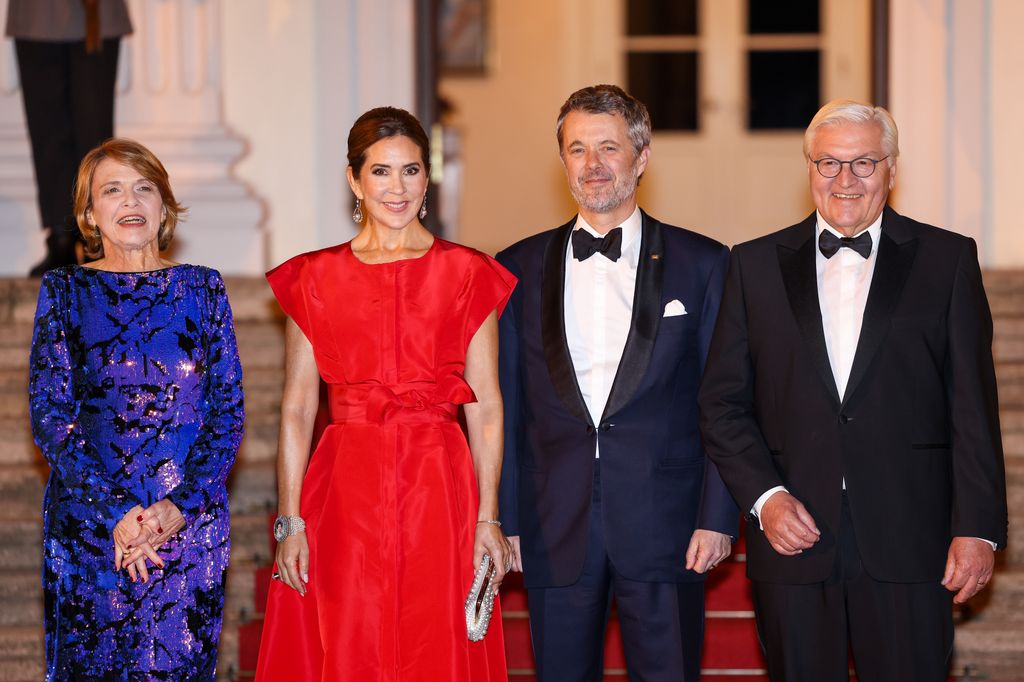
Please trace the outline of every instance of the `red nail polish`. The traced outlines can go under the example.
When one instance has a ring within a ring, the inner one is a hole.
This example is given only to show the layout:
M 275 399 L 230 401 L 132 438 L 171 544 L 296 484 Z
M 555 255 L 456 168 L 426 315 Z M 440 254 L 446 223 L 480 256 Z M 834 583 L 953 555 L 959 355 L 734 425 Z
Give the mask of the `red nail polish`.
M 141 523 L 142 521 L 143 523 L 143 517 L 142 515 L 138 515 L 137 517 L 137 521 Z
M 162 528 L 163 527 L 159 527 L 158 529 L 158 533 L 162 534 L 164 532 Z
M 132 551 L 132 546 L 127 544 L 126 549 L 130 551 L 131 549 Z

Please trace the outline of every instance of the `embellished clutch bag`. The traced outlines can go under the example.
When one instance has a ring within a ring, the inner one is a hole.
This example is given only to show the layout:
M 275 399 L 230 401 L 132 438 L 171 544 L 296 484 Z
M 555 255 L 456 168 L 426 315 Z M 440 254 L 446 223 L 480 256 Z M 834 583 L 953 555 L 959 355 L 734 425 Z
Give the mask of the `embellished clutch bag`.
M 494 602 L 497 592 L 495 584 L 496 570 L 490 557 L 485 554 L 475 574 L 473 582 L 465 603 L 466 622 L 468 639 L 474 642 L 482 640 L 486 634 L 492 614 Z

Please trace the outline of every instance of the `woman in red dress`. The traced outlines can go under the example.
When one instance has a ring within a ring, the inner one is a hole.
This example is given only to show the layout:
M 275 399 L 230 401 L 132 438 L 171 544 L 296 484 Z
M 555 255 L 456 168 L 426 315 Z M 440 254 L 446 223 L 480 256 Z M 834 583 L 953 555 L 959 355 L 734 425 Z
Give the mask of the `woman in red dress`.
M 477 682 L 507 679 L 500 616 L 497 603 L 488 634 L 479 642 L 468 641 L 463 604 L 483 554 L 493 557 L 500 582 L 512 554 L 496 520 L 502 444 L 502 405 L 497 376 L 498 317 L 515 286 L 515 278 L 487 255 L 434 237 L 419 221 L 425 216 L 430 153 L 424 129 L 407 111 L 386 107 L 369 111 L 357 120 L 348 137 L 348 181 L 357 199 L 353 219 L 367 222 L 351 242 L 294 257 L 266 275 L 288 320 L 278 468 L 279 501 L 277 573 L 269 594 L 257 673 L 257 681 L 424 682 Z M 321 377 L 328 385 L 331 421 L 312 455 L 308 456 Z M 468 442 L 456 419 L 459 406 L 464 405 Z

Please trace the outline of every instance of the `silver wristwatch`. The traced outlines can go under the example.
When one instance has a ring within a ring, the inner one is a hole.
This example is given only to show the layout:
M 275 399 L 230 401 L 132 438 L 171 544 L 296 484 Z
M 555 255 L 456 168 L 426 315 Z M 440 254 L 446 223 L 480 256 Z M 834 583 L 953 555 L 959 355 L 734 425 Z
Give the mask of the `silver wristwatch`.
M 277 542 L 282 542 L 288 537 L 305 531 L 305 522 L 301 516 L 278 516 L 274 523 L 274 537 Z

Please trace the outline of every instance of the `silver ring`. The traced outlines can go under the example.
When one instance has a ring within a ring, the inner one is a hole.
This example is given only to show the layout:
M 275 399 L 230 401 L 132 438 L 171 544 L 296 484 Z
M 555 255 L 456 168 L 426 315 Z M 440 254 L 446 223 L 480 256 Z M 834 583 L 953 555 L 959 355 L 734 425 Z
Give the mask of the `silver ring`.
M 271 577 L 272 577 L 273 580 L 281 580 L 280 574 L 278 572 L 274 572 Z

